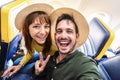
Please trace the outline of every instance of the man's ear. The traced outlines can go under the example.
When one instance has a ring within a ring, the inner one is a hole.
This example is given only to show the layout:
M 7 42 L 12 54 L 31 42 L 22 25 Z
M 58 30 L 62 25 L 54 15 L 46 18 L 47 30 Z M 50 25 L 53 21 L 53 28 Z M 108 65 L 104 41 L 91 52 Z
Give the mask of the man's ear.
M 76 34 L 76 39 L 77 39 L 81 36 L 79 34 Z

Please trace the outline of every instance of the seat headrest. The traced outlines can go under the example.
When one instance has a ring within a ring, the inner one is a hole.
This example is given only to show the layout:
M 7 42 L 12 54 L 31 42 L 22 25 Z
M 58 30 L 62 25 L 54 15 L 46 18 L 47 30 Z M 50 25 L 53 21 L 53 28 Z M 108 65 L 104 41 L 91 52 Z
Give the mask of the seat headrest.
M 118 55 L 116 56 L 101 62 L 98 64 L 98 67 L 102 76 L 104 80 L 120 80 L 120 55 Z

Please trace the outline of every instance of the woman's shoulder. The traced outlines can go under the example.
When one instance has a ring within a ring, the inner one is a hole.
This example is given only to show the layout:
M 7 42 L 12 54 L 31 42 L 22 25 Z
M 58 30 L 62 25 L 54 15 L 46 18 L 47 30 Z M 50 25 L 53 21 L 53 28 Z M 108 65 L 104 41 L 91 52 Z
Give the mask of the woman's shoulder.
M 50 55 L 52 55 L 58 50 L 56 46 L 54 45 L 52 45 L 50 51 Z
M 53 50 L 57 51 L 58 50 L 56 46 L 54 45 L 52 45 L 51 48 L 51 50 Z

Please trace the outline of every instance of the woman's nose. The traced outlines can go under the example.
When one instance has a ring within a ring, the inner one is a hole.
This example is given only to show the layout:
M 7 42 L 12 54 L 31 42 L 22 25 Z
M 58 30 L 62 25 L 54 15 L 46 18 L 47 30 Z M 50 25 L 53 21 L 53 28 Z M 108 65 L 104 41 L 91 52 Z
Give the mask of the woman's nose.
M 39 33 L 44 34 L 45 32 L 45 30 L 42 26 L 39 30 Z

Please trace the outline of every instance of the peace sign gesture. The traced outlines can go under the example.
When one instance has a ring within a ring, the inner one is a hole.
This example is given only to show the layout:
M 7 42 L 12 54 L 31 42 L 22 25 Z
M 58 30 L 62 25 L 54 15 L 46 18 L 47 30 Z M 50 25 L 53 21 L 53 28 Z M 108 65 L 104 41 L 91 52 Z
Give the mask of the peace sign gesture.
M 50 58 L 50 55 L 47 56 L 46 60 L 43 60 L 43 56 L 41 52 L 40 53 L 40 59 L 36 61 L 35 66 L 35 74 L 38 75 L 45 69 L 46 65 Z

